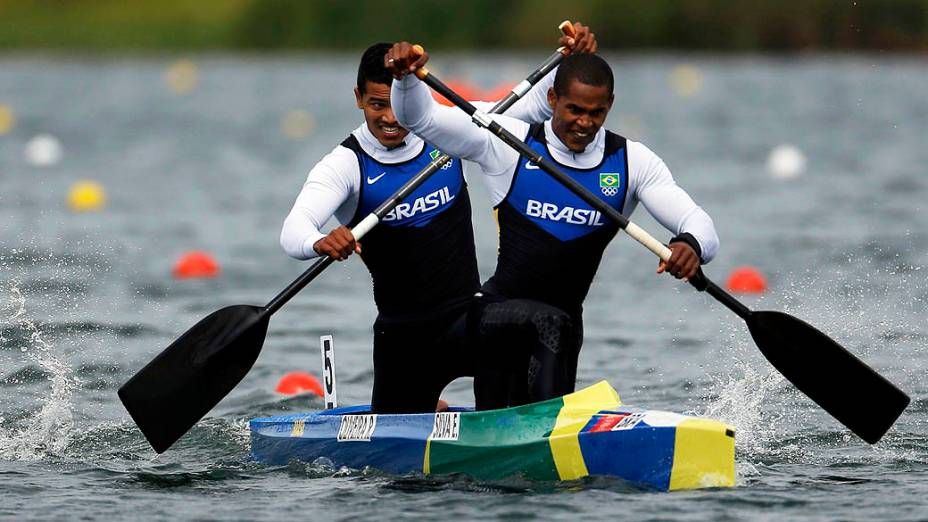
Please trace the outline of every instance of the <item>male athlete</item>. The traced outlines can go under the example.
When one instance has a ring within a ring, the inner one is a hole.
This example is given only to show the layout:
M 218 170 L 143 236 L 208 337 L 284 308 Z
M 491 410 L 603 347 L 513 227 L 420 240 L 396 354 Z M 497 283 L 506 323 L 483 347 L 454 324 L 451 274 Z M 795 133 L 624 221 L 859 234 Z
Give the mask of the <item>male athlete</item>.
M 442 389 L 456 377 L 473 375 L 473 356 L 467 340 L 466 313 L 479 287 L 470 204 L 460 160 L 452 159 L 384 218 L 383 222 L 365 236 L 362 249 L 345 225 L 354 226 L 441 152 L 398 124 L 391 107 L 390 90 L 391 77 L 384 67 L 384 56 L 392 44 L 381 43 L 369 47 L 362 56 L 355 91 L 357 106 L 363 111 L 365 122 L 312 169 L 283 226 L 280 241 L 285 251 L 296 259 L 308 259 L 324 254 L 341 261 L 358 251 L 372 276 L 374 297 L 379 313 L 374 326 L 374 381 L 371 410 L 378 413 L 405 413 L 434 411 Z M 506 113 L 527 121 L 544 121 L 548 112 L 545 94 L 554 80 L 547 77 Z M 576 24 L 576 38 L 562 37 L 559 43 L 573 52 L 595 51 L 595 38 L 584 25 Z M 319 230 L 334 215 L 342 225 L 327 234 Z
M 582 341 L 582 306 L 606 246 L 618 232 L 618 226 L 489 132 L 476 126 L 462 110 L 435 105 L 426 86 L 410 73 L 429 59 L 413 51 L 407 42 L 396 44 L 385 57 L 395 78 L 392 91 L 398 122 L 448 153 L 480 164 L 497 214 L 499 229 L 499 251 L 496 272 L 482 287 L 483 316 L 479 321 L 485 352 L 482 360 L 499 359 L 496 370 L 483 373 L 483 380 L 496 381 L 496 407 L 546 399 L 574 391 L 577 358 Z M 602 58 L 589 54 L 575 54 L 563 59 L 547 97 L 554 115 L 542 124 L 531 124 L 501 115 L 493 118 L 625 216 L 631 215 L 639 201 L 664 226 L 676 235 L 670 240 L 671 259 L 657 268 L 682 280 L 695 276 L 701 264 L 712 260 L 720 244 L 711 218 L 677 185 L 663 161 L 644 145 L 602 129 L 614 99 L 612 70 Z M 563 312 L 556 321 L 536 321 L 539 302 Z

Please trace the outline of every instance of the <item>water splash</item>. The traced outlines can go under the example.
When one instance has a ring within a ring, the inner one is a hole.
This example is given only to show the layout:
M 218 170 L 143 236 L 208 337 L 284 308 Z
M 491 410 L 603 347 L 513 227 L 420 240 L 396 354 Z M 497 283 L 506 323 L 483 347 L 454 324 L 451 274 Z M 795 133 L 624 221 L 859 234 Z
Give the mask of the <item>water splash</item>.
M 8 285 L 8 296 L 2 310 L 3 322 L 0 331 L 0 347 L 9 350 L 18 348 L 25 358 L 42 368 L 49 376 L 50 391 L 40 400 L 41 406 L 37 412 L 19 421 L 8 423 L 0 411 L 0 459 L 13 460 L 37 460 L 47 456 L 61 454 L 68 445 L 74 426 L 72 396 L 79 382 L 71 367 L 60 359 L 53 351 L 54 346 L 45 341 L 38 326 L 27 314 L 26 299 L 15 280 Z M 3 331 L 18 334 L 8 337 L 3 336 Z M 19 346 L 7 347 L 14 342 Z
M 725 350 L 736 354 L 728 372 L 721 376 L 709 376 L 715 384 L 703 399 L 699 413 L 731 424 L 737 428 L 738 479 L 765 474 L 766 464 L 815 464 L 823 466 L 882 465 L 892 462 L 908 465 L 924 459 L 924 451 L 912 450 L 910 440 L 919 438 L 918 420 L 902 419 L 880 444 L 868 447 L 795 388 L 759 356 L 748 337 L 730 334 L 731 341 Z M 925 281 L 910 285 L 894 268 L 886 271 L 889 277 L 878 268 L 852 278 L 843 276 L 824 282 L 809 274 L 789 279 L 796 281 L 773 297 L 760 298 L 754 307 L 758 309 L 778 309 L 808 321 L 831 336 L 892 380 L 909 389 L 917 399 L 924 365 L 924 341 L 927 337 L 922 322 L 924 303 L 917 297 L 924 292 Z M 907 292 L 914 296 L 888 308 L 883 294 L 896 296 Z M 919 267 L 905 267 L 909 273 L 921 272 Z M 874 298 L 875 290 L 883 293 Z
M 736 443 L 739 450 L 754 455 L 765 453 L 772 443 L 780 439 L 784 434 L 782 419 L 783 415 L 782 410 L 765 407 L 775 393 L 782 389 L 785 380 L 782 375 L 772 369 L 766 372 L 758 371 L 751 362 L 740 361 L 735 364 L 734 372 L 717 379 L 715 397 L 705 403 L 703 415 L 712 418 L 716 418 L 734 426 L 737 431 Z

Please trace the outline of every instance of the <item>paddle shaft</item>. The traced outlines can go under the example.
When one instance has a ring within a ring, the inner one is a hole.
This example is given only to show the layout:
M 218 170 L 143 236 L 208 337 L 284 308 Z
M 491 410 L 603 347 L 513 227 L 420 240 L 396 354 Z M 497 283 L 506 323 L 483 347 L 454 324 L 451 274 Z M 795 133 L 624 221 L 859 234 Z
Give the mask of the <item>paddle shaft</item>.
M 351 231 L 356 240 L 360 239 L 373 228 L 394 208 L 451 159 L 449 155 L 440 155 L 409 180 L 395 193 L 359 222 Z M 524 80 L 518 84 L 503 98 L 497 102 L 491 110 L 491 113 L 503 113 L 530 90 L 533 86 L 556 67 L 564 57 L 566 52 L 565 48 L 560 48 L 551 55 L 534 71 Z M 269 302 L 265 307 L 265 314 L 273 314 L 334 262 L 333 258 L 327 256 L 318 260 Z M 566 20 L 558 27 L 565 35 L 573 36 L 574 27 Z
M 416 76 L 440 94 L 445 97 L 467 113 L 477 125 L 487 129 L 561 183 L 594 208 L 611 219 L 630 236 L 648 249 L 664 261 L 668 261 L 672 253 L 669 248 L 601 199 L 597 197 L 575 180 L 561 172 L 556 166 L 516 137 L 500 125 L 481 112 L 429 72 L 427 68 L 423 67 L 415 71 Z M 705 291 L 743 319 L 749 318 L 752 311 L 709 279 L 700 271 L 688 281 L 699 291 Z
M 557 166 L 526 144 L 463 98 L 429 72 L 427 68 L 421 67 L 415 72 L 416 76 L 430 87 L 466 112 L 478 126 L 487 129 L 523 156 L 538 166 L 602 214 L 610 218 L 629 235 L 664 261 L 668 261 L 672 253 L 668 247 L 637 225 L 631 222 L 614 208 L 593 194 L 579 183 L 559 170 Z M 695 277 L 690 279 L 690 283 L 700 291 L 707 291 L 740 316 L 744 318 L 748 317 L 751 311 L 729 294 L 713 283 L 701 272 Z
M 265 306 L 236 305 L 217 310 L 191 327 L 119 388 L 118 394 L 127 410 L 155 451 L 160 453 L 168 449 L 233 389 L 254 365 L 264 343 L 270 316 L 333 262 L 332 258 L 326 257 L 318 260 Z M 433 162 L 353 229 L 357 238 L 363 236 L 402 200 L 448 160 L 444 157 Z M 524 82 L 495 106 L 494 110 L 505 110 L 527 92 L 528 88 L 560 62 L 561 52 L 551 57 Z M 569 36 L 573 26 L 565 21 L 561 29 Z
M 672 253 L 669 248 L 601 199 L 597 197 L 575 180 L 562 172 L 552 163 L 500 125 L 478 110 L 428 71 L 426 67 L 421 67 L 415 73 L 418 78 L 470 115 L 475 123 L 493 133 L 506 143 L 569 189 L 595 209 L 610 218 L 631 237 L 647 248 L 664 261 L 668 261 Z M 710 280 L 701 271 L 688 281 L 698 290 L 707 292 L 742 318 L 748 318 L 752 311 Z
M 778 312 L 756 312 L 751 310 L 706 277 L 701 270 L 689 281 L 697 290 L 705 291 L 744 320 L 761 351 L 776 368 L 803 392 L 855 433 L 871 444 L 877 442 L 891 426 L 909 403 L 909 396 L 826 335 L 800 320 Z M 422 66 L 415 73 L 422 81 L 466 112 L 477 125 L 488 130 L 569 189 L 599 212 L 609 217 L 633 238 L 665 261 L 670 258 L 671 250 L 585 188 L 508 131 L 454 92 Z M 863 418 L 855 407 L 864 404 L 862 411 L 886 410 Z M 836 374 L 821 374 L 823 368 Z

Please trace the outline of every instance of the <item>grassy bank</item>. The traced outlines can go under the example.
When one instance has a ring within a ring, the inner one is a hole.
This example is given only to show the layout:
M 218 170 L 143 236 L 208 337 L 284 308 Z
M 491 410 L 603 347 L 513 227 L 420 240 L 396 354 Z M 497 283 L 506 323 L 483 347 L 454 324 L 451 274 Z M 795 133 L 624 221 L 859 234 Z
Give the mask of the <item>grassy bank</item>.
M 436 48 L 549 47 L 556 24 L 565 17 L 591 24 L 604 47 L 614 49 L 665 49 L 733 51 L 784 51 L 857 49 L 917 51 L 928 51 L 928 0 L 762 0 L 740 1 L 716 0 L 657 0 L 639 1 L 591 0 L 572 2 L 548 0 L 476 0 L 453 2 L 445 0 L 393 1 L 275 0 L 0 0 L 0 49 L 54 49 L 87 51 L 202 50 L 227 49 L 262 50 L 292 49 L 361 48 L 373 41 L 407 39 L 422 42 Z

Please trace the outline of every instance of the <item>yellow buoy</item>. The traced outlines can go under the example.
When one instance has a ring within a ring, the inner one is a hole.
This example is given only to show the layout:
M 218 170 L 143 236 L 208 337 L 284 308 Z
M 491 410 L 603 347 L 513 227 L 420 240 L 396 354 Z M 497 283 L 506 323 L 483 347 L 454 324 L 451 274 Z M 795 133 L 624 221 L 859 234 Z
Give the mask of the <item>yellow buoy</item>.
M 94 181 L 88 180 L 83 180 L 72 185 L 68 195 L 68 204 L 71 209 L 75 211 L 96 211 L 102 209 L 106 202 L 106 197 L 104 189 L 102 185 Z
M 670 82 L 674 92 L 678 95 L 684 97 L 692 96 L 701 91 L 703 83 L 703 77 L 701 71 L 696 67 L 692 65 L 678 65 L 672 70 Z
M 292 110 L 284 116 L 281 122 L 281 131 L 288 137 L 295 140 L 306 138 L 313 132 L 315 123 L 311 114 L 302 110 Z
M 170 90 L 176 94 L 187 94 L 193 91 L 198 85 L 198 66 L 189 60 L 178 60 L 166 69 L 164 80 L 167 86 Z
M 12 109 L 8 106 L 0 104 L 0 135 L 8 133 L 15 125 L 15 117 Z
M 633 114 L 620 114 L 618 117 L 618 123 L 617 127 L 622 133 L 623 136 L 634 137 L 641 137 L 644 133 L 645 126 L 640 116 Z

